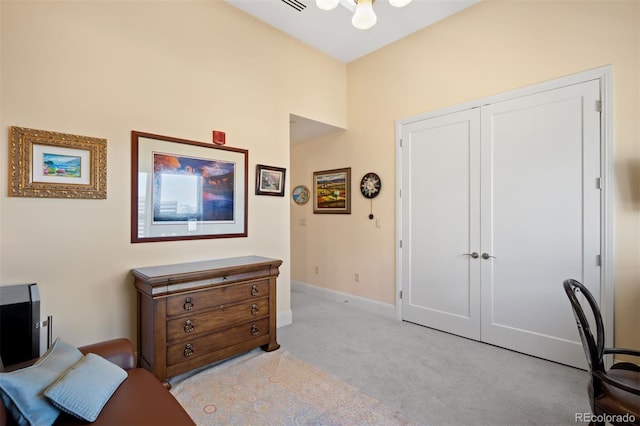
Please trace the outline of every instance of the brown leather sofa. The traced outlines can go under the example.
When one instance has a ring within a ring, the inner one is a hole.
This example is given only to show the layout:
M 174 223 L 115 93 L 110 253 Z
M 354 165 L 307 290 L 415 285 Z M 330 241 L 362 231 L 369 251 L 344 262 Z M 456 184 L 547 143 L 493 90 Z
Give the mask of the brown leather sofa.
M 142 368 L 136 368 L 135 355 L 132 343 L 128 339 L 120 338 L 78 348 L 84 354 L 92 352 L 118 365 L 127 371 L 128 376 L 120 385 L 104 407 L 95 421 L 91 425 L 117 425 L 156 426 L 167 425 L 173 426 L 196 425 L 178 402 L 153 374 Z M 62 412 L 54 424 L 58 425 L 87 425 L 88 423 Z M 0 399 L 0 426 L 13 424 L 13 419 L 8 418 L 8 414 Z

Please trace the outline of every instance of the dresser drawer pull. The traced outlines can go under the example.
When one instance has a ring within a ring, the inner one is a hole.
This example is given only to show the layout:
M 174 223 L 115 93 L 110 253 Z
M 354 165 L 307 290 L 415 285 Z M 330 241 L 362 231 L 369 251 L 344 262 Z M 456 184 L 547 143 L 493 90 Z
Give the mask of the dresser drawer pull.
M 193 355 L 194 351 L 192 344 L 186 344 L 185 347 L 184 351 L 184 355 L 185 357 L 189 357 Z
M 185 332 L 190 333 L 194 330 L 195 327 L 194 326 L 191 320 L 186 320 L 184 328 Z
M 255 304 L 253 304 L 251 308 L 251 314 L 253 315 L 257 315 L 259 313 L 259 309 L 257 305 Z
M 251 329 L 251 333 L 253 336 L 257 336 L 260 332 L 260 331 L 257 325 L 255 324 L 253 324 Z
M 252 285 L 251 291 L 251 295 L 254 296 L 260 295 L 259 294 L 259 290 L 257 286 L 256 285 Z
M 186 311 L 192 310 L 194 305 L 193 305 L 191 297 L 187 297 L 183 306 L 184 310 L 188 310 Z

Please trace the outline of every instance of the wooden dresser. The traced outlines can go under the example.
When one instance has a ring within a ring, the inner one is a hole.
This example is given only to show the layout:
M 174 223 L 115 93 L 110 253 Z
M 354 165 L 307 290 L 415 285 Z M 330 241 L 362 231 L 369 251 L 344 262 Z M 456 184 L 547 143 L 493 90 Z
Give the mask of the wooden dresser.
M 249 350 L 259 346 L 266 351 L 273 351 L 280 347 L 276 339 L 276 281 L 282 261 L 258 256 L 242 257 L 138 268 L 131 271 L 135 278 L 134 284 L 137 291 L 138 365 L 150 371 L 169 388 L 168 379 L 196 368 Z

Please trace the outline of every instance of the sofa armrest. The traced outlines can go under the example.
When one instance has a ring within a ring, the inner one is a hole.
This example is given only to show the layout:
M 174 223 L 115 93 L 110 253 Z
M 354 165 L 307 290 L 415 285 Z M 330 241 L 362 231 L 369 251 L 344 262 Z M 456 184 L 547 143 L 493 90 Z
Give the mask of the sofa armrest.
M 129 370 L 136 367 L 136 359 L 134 350 L 131 341 L 125 338 L 118 338 L 89 345 L 78 348 L 83 354 L 92 353 L 96 354 L 114 363 L 124 369 Z
M 134 349 L 131 341 L 125 338 L 119 338 L 89 345 L 78 348 L 83 354 L 94 353 L 118 365 L 125 370 L 130 370 L 136 367 L 136 359 Z M 4 426 L 8 424 L 10 419 L 2 400 L 0 400 L 0 426 Z

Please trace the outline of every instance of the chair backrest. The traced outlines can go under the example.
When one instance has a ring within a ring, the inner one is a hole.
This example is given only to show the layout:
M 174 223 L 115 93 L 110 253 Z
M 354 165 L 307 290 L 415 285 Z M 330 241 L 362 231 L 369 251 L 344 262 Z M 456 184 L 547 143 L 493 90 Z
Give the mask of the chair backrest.
M 568 279 L 563 282 L 563 286 L 571 304 L 584 349 L 591 371 L 604 371 L 603 352 L 604 354 L 604 328 L 601 313 L 597 303 L 590 291 L 581 283 L 573 279 Z M 590 324 L 577 294 L 581 292 L 588 304 L 592 312 L 595 322 L 596 329 L 595 336 L 592 332 Z

